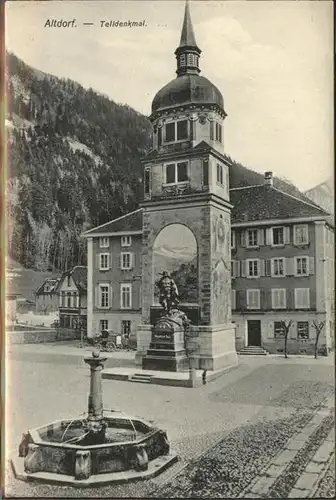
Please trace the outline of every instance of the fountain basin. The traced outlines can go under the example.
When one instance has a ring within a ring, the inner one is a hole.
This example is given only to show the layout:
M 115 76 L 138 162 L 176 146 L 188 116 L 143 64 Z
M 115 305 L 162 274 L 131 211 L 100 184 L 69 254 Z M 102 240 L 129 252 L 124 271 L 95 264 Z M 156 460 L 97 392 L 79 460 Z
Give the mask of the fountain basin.
M 89 486 L 114 482 L 123 482 L 135 479 L 146 479 L 155 476 L 178 460 L 177 454 L 171 452 L 166 432 L 152 424 L 140 418 L 134 417 L 130 418 L 112 413 L 104 412 L 105 434 L 103 442 L 96 444 L 90 433 L 88 433 L 85 425 L 86 419 L 79 418 L 57 421 L 41 427 L 30 430 L 24 434 L 19 447 L 19 457 L 12 459 L 12 465 L 17 478 L 31 480 L 35 479 L 43 481 L 78 486 Z

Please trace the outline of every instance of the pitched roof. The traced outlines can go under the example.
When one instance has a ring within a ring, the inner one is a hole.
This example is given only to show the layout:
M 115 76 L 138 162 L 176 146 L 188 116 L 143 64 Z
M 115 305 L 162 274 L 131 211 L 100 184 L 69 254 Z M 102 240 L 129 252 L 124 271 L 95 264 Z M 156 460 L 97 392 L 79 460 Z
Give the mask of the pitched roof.
M 44 280 L 44 281 L 39 287 L 36 291 L 35 294 L 38 295 L 42 293 L 46 293 L 50 294 L 55 293 L 56 290 L 60 281 L 60 278 L 48 278 Z M 45 290 L 46 285 L 47 287 L 49 284 L 49 288 L 47 292 L 47 290 Z
M 142 231 L 142 209 L 140 208 L 135 211 L 120 217 L 83 233 L 83 236 L 99 235 L 99 234 L 119 232 L 136 231 Z
M 232 189 L 230 191 L 230 200 L 233 206 L 232 213 L 232 223 L 238 223 L 277 219 L 288 219 L 302 217 L 325 217 L 329 215 L 327 212 L 311 203 L 305 201 L 271 186 L 263 185 L 245 187 Z
M 63 282 L 64 280 L 67 276 L 71 276 L 75 284 L 79 291 L 83 293 L 87 291 L 87 267 L 85 266 L 76 266 L 71 269 L 64 272 L 62 275 L 60 282 Z

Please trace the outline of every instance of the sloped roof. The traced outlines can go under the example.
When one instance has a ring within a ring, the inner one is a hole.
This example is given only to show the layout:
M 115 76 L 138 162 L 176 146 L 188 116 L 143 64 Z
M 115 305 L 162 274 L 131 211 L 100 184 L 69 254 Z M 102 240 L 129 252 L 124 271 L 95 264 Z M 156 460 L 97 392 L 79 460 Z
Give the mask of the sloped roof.
M 329 215 L 327 212 L 311 203 L 302 200 L 271 186 L 264 185 L 260 186 L 252 186 L 230 190 L 230 200 L 233 206 L 232 213 L 232 223 L 239 223 L 255 221 L 278 219 L 286 219 L 302 217 L 325 217 Z
M 64 280 L 67 276 L 71 276 L 79 292 L 85 293 L 87 290 L 87 267 L 85 266 L 76 266 L 71 269 L 66 271 L 63 273 L 60 281 L 63 282 Z
M 47 293 L 50 294 L 55 293 L 56 290 L 60 281 L 60 278 L 48 278 L 44 280 L 44 281 L 39 287 L 36 291 L 35 294 L 38 295 L 43 293 Z M 46 291 L 45 288 L 48 284 L 50 288 L 48 291 Z
M 120 217 L 102 225 L 87 231 L 82 236 L 100 235 L 99 234 L 119 232 L 136 231 L 142 231 L 142 209 L 138 209 L 135 211 Z

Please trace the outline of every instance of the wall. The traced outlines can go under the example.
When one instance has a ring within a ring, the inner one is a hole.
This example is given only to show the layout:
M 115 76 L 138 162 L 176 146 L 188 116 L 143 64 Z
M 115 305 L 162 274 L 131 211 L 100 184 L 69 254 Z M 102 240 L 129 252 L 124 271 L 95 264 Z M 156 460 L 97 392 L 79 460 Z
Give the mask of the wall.
M 294 288 L 310 288 L 310 309 L 316 309 L 317 305 L 316 296 L 317 298 L 316 285 L 319 269 L 316 263 L 315 254 L 315 227 L 313 223 L 308 225 L 309 240 L 309 244 L 304 246 L 295 246 L 293 243 L 293 224 L 284 224 L 290 228 L 290 243 L 280 247 L 274 247 L 264 244 L 260 244 L 258 248 L 241 247 L 241 234 L 247 228 L 234 229 L 236 245 L 231 254 L 233 260 L 241 261 L 249 259 L 254 259 L 269 260 L 273 258 L 282 257 L 289 259 L 302 255 L 313 259 L 314 263 L 313 275 L 299 277 L 291 275 L 281 277 L 261 276 L 257 278 L 251 278 L 239 277 L 232 280 L 232 287 L 236 292 L 236 298 L 237 310 L 242 309 L 246 309 L 246 295 L 245 291 L 248 289 L 261 289 L 261 310 L 272 310 L 271 295 L 271 288 L 285 288 L 287 292 L 286 310 L 295 308 L 294 299 Z M 263 225 L 258 229 L 267 229 Z M 265 233 L 264 235 L 264 243 L 266 242 Z M 250 229 L 257 229 L 257 225 L 256 227 Z
M 250 314 L 242 314 L 234 313 L 232 318 L 235 323 L 236 329 L 236 347 L 237 351 L 248 345 L 247 320 L 261 320 L 261 345 L 270 353 L 276 354 L 284 349 L 284 339 L 274 339 L 274 322 L 284 320 L 287 324 L 289 320 L 293 321 L 290 330 L 288 339 L 288 349 L 291 354 L 313 354 L 316 335 L 313 325 L 314 320 L 318 322 L 325 320 L 325 314 L 317 314 L 313 312 L 288 312 L 286 311 L 281 313 L 269 312 L 266 314 L 260 314 L 256 313 Z M 309 321 L 309 340 L 299 340 L 297 337 L 297 321 Z M 326 331 L 325 329 L 320 334 L 319 343 L 320 349 L 326 344 Z

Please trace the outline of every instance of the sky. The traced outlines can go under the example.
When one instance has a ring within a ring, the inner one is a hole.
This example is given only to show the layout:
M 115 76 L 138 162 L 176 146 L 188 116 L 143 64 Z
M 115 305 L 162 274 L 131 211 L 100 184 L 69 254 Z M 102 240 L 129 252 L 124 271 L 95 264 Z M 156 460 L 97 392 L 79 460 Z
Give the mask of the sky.
M 190 0 L 190 8 L 197 42 L 202 52 L 200 62 L 201 74 L 211 80 L 223 93 L 227 117 L 224 124 L 224 140 L 225 152 L 237 161 L 259 172 L 272 171 L 275 175 L 288 179 L 304 191 L 333 176 L 333 58 L 332 1 L 252 1 Z M 175 0 L 57 1 L 6 1 L 6 47 L 29 65 L 51 74 L 75 80 L 86 88 L 90 87 L 119 103 L 125 103 L 148 116 L 155 93 L 175 77 L 176 63 L 174 52 L 179 42 L 184 12 L 184 1 Z M 101 27 L 101 21 L 118 21 L 145 21 L 147 26 L 140 28 L 125 28 Z M 44 27 L 48 19 L 75 21 L 75 28 Z M 82 23 L 95 23 L 89 27 Z

